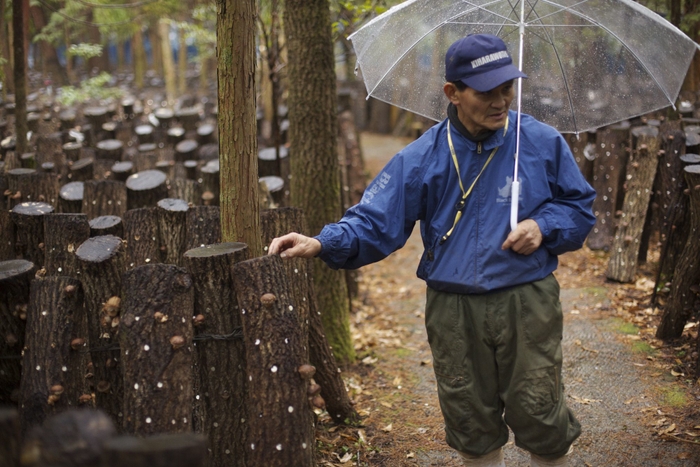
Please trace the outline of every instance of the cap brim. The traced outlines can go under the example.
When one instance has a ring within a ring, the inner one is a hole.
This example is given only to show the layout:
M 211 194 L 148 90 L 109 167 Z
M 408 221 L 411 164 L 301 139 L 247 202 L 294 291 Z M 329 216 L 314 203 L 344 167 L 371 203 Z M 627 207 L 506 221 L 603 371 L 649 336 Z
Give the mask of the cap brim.
M 520 78 L 527 78 L 527 75 L 522 72 L 516 67 L 512 64 L 501 67 L 473 76 L 459 80 L 467 86 L 481 92 L 485 92 L 493 89 L 508 81 Z

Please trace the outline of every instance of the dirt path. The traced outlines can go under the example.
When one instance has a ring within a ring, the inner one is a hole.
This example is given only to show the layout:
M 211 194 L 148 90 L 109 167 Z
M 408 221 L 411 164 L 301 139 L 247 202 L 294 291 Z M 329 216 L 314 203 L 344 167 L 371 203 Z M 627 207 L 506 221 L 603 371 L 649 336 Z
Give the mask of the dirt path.
M 583 425 L 583 433 L 576 443 L 571 465 L 594 467 L 611 466 L 688 467 L 700 465 L 700 447 L 686 443 L 663 441 L 658 429 L 668 426 L 673 431 L 665 411 L 669 403 L 668 395 L 674 391 L 672 378 L 662 378 L 644 348 L 635 347 L 639 342 L 638 331 L 621 318 L 626 311 L 611 308 L 609 297 L 610 289 L 603 277 L 604 259 L 586 250 L 563 256 L 557 276 L 562 286 L 562 302 L 565 314 L 564 349 L 564 378 L 568 403 Z M 362 429 L 348 428 L 327 432 L 329 443 L 334 436 L 347 438 L 345 456 L 335 455 L 337 462 L 325 460 L 321 465 L 404 466 L 460 466 L 457 457 L 444 441 L 443 421 L 439 409 L 431 357 L 423 322 L 425 286 L 414 274 L 422 249 L 417 229 L 406 246 L 382 262 L 362 268 L 362 295 L 356 303 L 353 324 L 357 349 L 363 362 L 345 372 L 352 396 L 364 418 Z M 362 140 L 365 159 L 369 170 L 374 173 L 408 141 L 364 133 Z M 529 456 L 514 446 L 512 436 L 506 447 L 506 465 L 511 466 L 529 466 Z

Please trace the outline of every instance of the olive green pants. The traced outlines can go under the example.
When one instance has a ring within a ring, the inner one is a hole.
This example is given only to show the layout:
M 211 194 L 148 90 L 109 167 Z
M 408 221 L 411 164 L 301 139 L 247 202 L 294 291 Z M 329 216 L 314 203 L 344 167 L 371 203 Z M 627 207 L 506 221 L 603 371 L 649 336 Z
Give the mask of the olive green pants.
M 546 459 L 553 459 L 564 455 L 581 431 L 580 425 L 565 403 L 561 378 L 563 317 L 559 297 L 559 284 L 552 274 L 542 280 L 491 293 L 476 295 L 453 294 L 427 289 L 426 326 L 433 357 L 440 404 L 445 421 L 447 443 L 456 450 L 477 456 L 486 454 L 504 445 L 508 439 L 508 426 L 514 432 L 516 445 Z

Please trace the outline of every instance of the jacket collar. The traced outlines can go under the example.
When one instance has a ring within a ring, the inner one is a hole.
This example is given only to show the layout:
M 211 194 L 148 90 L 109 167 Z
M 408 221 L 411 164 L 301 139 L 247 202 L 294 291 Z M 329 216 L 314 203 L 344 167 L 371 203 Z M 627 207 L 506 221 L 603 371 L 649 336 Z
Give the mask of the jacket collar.
M 504 131 L 500 129 L 489 134 L 483 140 L 480 138 L 475 139 L 468 131 L 457 117 L 456 109 L 453 104 L 449 104 L 448 109 L 448 119 L 454 129 L 459 130 L 451 132 L 453 139 L 461 141 L 460 143 L 466 145 L 469 150 L 476 151 L 479 143 L 482 145 L 482 150 L 490 150 L 496 147 L 503 145 L 505 140 Z M 516 117 L 513 111 L 509 111 L 509 122 L 507 134 L 511 133 L 515 127 L 516 121 Z

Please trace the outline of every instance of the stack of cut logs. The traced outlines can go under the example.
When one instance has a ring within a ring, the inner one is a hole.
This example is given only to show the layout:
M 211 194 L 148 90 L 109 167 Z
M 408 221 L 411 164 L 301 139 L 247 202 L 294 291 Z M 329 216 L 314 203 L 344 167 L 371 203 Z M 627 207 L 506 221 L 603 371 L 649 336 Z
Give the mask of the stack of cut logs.
M 215 115 L 206 115 L 198 105 L 143 110 L 138 100 L 124 99 L 120 105 L 60 109 L 49 106 L 27 109 L 34 118 L 28 154 L 15 154 L 12 113 L 0 113 L 0 190 L 3 194 L 0 218 L 0 406 L 0 465 L 27 465 L 152 465 L 187 466 L 314 466 L 314 411 L 323 406 L 336 421 L 357 419 L 324 334 L 316 305 L 308 260 L 298 259 L 283 262 L 278 256 L 249 258 L 247 244 L 221 242 Z M 263 245 L 286 231 L 305 231 L 303 215 L 297 208 L 283 207 L 262 211 Z M 266 174 L 269 191 L 282 190 L 281 175 L 268 166 Z M 61 464 L 62 456 L 74 463 Z

